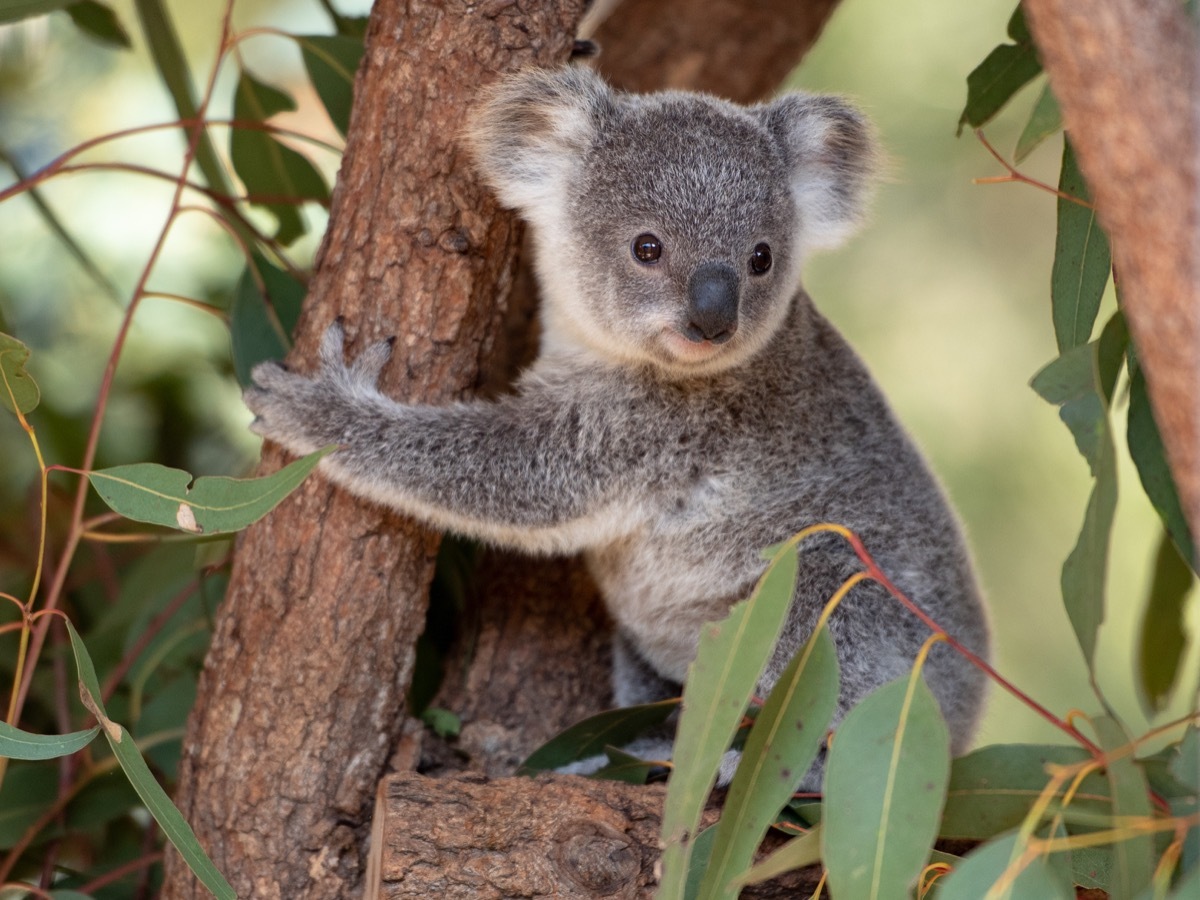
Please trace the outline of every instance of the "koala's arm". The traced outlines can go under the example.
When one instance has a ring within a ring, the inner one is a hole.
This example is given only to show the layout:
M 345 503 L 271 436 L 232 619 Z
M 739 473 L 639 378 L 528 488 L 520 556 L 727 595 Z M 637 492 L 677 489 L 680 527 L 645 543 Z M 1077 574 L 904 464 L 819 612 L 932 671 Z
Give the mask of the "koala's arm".
M 630 461 L 629 441 L 606 427 L 593 400 L 534 389 L 502 400 L 437 407 L 400 404 L 380 393 L 374 384 L 392 349 L 389 341 L 368 348 L 351 365 L 344 362 L 342 328 L 334 323 L 322 340 L 319 369 L 310 376 L 296 374 L 276 363 L 261 364 L 251 373 L 255 384 L 245 392 L 246 404 L 257 415 L 251 429 L 300 455 L 334 443 L 341 447 L 322 462 L 322 469 L 331 479 L 357 494 L 423 520 L 440 529 L 534 552 L 571 552 L 615 538 L 637 524 L 634 498 L 646 477 Z

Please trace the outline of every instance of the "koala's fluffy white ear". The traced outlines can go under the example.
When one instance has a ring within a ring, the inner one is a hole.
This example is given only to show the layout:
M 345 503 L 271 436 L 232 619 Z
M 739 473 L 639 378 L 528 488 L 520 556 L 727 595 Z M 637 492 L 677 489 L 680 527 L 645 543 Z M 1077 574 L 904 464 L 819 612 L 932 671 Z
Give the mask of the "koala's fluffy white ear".
M 878 155 L 872 129 L 863 115 L 841 98 L 792 92 L 756 109 L 759 118 L 781 144 L 791 172 L 792 187 L 801 219 L 804 249 L 829 249 L 848 238 L 863 218 L 877 167 Z
M 614 94 L 601 78 L 586 68 L 567 67 L 555 70 L 529 69 L 504 78 L 488 88 L 470 120 L 466 136 L 481 172 L 505 205 L 534 216 L 564 196 L 562 182 L 594 139 L 601 121 L 613 108 Z

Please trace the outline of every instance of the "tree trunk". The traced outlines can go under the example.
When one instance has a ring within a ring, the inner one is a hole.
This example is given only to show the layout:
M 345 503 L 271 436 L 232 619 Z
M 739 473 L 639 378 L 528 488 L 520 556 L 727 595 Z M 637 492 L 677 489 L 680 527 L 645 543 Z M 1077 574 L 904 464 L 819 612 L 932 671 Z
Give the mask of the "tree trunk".
M 1099 218 L 1111 239 L 1123 307 L 1146 377 L 1150 398 L 1194 542 L 1200 539 L 1200 290 L 1200 46 L 1195 25 L 1177 0 L 1095 0 L 1086 4 L 1066 0 L 1024 0 L 1029 24 L 1095 201 Z
M 208 851 L 242 897 L 341 898 L 361 894 L 366 833 L 376 788 L 402 724 L 415 640 L 422 627 L 438 537 L 425 530 L 342 493 L 318 476 L 244 536 L 190 719 L 176 800 Z M 456 140 L 478 87 L 509 69 L 566 62 L 583 0 L 553 0 L 526 4 L 377 0 L 372 11 L 363 66 L 357 75 L 352 123 L 326 234 L 291 358 L 299 368 L 306 366 L 327 323 L 344 314 L 351 344 L 360 347 L 390 333 L 402 336 L 382 385 L 390 394 L 410 401 L 445 402 L 469 394 L 486 366 L 511 282 L 519 231 L 477 182 Z M 207 896 L 177 856 L 168 856 L 166 897 Z M 276 470 L 284 460 L 276 448 L 267 447 L 260 472 Z

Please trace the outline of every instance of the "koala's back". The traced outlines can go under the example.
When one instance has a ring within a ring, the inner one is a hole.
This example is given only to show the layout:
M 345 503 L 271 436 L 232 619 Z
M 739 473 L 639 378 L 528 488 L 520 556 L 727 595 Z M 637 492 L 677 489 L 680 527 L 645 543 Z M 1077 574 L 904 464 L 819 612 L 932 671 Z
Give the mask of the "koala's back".
M 738 369 L 693 382 L 663 384 L 647 372 L 640 396 L 622 373 L 624 397 L 634 392 L 637 422 L 617 422 L 669 454 L 642 454 L 659 465 L 644 496 L 631 500 L 639 507 L 633 530 L 586 553 L 622 635 L 663 678 L 682 683 L 704 623 L 724 618 L 731 604 L 748 596 L 765 566 L 760 551 L 815 523 L 832 522 L 854 530 L 899 588 L 966 645 L 985 655 L 987 626 L 960 529 L 924 461 L 896 420 L 860 360 L 803 293 L 796 297 L 788 321 L 763 352 Z M 908 670 L 929 630 L 875 584 L 855 588 L 831 622 L 843 671 L 843 710 L 871 689 Z M 763 680 L 768 689 L 814 627 L 818 614 L 842 582 L 863 567 L 841 537 L 817 536 L 802 544 L 797 589 L 785 634 Z M 930 662 L 930 681 L 956 736 L 968 736 L 981 705 L 982 677 L 956 655 L 937 649 Z M 615 402 L 612 416 L 629 407 Z

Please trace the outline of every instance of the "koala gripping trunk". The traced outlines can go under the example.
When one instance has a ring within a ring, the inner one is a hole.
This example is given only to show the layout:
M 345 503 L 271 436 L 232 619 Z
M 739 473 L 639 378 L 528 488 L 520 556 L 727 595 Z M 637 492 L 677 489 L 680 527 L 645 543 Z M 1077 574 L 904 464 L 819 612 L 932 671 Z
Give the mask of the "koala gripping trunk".
M 348 497 L 318 476 L 242 538 L 227 598 L 218 612 L 215 633 L 185 741 L 177 802 L 214 860 L 242 897 L 337 898 L 362 895 L 367 835 L 376 787 L 401 728 L 416 636 L 421 632 L 438 538 L 411 523 Z M 480 86 L 506 70 L 566 62 L 583 1 L 571 0 L 515 5 L 454 3 L 416 7 L 393 0 L 377 0 L 372 11 L 363 65 L 357 76 L 352 123 L 328 227 L 293 353 L 309 357 L 327 324 L 341 313 L 360 327 L 350 343 L 364 346 L 392 333 L 404 336 L 398 351 L 406 364 L 390 368 L 389 393 L 411 400 L 436 403 L 462 397 L 482 379 L 512 279 L 519 231 L 476 182 L 456 144 L 464 116 Z M 207 896 L 178 857 L 169 854 L 164 897 Z M 261 470 L 279 468 L 284 453 L 268 446 Z

